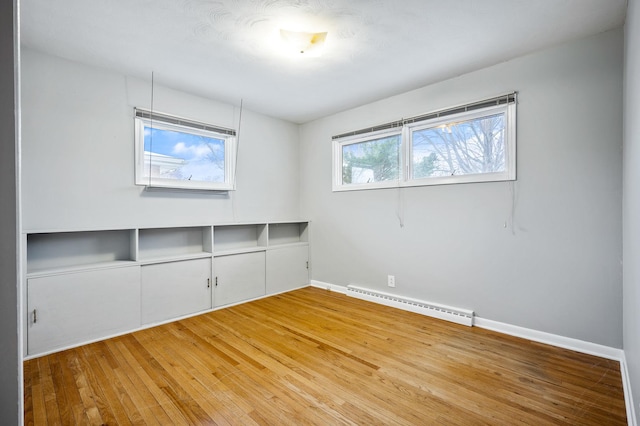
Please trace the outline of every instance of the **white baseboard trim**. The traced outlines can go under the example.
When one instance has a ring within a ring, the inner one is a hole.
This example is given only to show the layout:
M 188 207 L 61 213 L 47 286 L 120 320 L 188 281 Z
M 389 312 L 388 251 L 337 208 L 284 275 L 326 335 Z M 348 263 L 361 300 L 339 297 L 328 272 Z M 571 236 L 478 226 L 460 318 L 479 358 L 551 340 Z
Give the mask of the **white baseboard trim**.
M 347 287 L 345 286 L 341 286 L 315 280 L 311 280 L 310 282 L 310 286 L 322 289 L 329 290 L 340 293 L 345 294 L 347 293 Z
M 638 426 L 635 415 L 635 409 L 631 395 L 631 390 L 630 379 L 628 373 L 625 354 L 623 350 L 585 341 L 513 325 L 491 320 L 476 316 L 473 325 L 478 327 L 521 338 L 599 357 L 617 361 L 620 363 L 620 369 L 625 400 L 626 412 L 629 426 Z M 311 280 L 310 285 L 314 287 L 337 292 L 347 295 L 347 287 L 315 280 Z
M 627 366 L 626 357 L 624 351 L 620 363 L 623 388 L 625 399 L 626 412 L 629 426 L 638 426 L 634 403 L 633 399 L 629 374 Z
M 476 316 L 474 325 L 478 327 L 529 340 L 571 350 L 578 352 L 618 361 L 622 361 L 624 354 L 623 350 L 581 340 L 557 335 L 536 330 L 499 322 Z

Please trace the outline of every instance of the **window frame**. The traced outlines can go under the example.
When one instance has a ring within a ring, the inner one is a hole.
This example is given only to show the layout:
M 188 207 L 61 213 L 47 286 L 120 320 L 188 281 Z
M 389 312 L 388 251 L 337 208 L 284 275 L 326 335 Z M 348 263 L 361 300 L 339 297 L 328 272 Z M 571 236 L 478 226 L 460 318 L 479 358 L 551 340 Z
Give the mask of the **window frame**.
M 334 170 L 333 179 L 333 191 L 342 191 L 393 188 L 398 186 L 403 175 L 402 171 L 404 167 L 403 164 L 405 160 L 402 147 L 404 139 L 401 128 L 395 128 L 384 130 L 376 131 L 365 134 L 342 138 L 339 140 L 333 140 L 333 147 Z M 356 144 L 374 141 L 395 136 L 399 136 L 400 140 L 398 156 L 399 166 L 398 175 L 397 179 L 369 183 L 349 184 L 344 184 L 342 179 L 343 173 L 343 147 Z
M 516 143 L 515 120 L 515 102 L 510 104 L 494 106 L 480 109 L 413 123 L 406 125 L 404 129 L 407 146 L 405 153 L 405 161 L 406 165 L 404 186 L 420 186 L 486 182 L 507 181 L 512 181 L 516 179 Z M 413 178 L 413 163 L 412 159 L 413 149 L 413 132 L 438 127 L 456 122 L 468 121 L 499 114 L 504 113 L 504 130 L 505 170 L 501 172 L 491 172 L 445 176 L 417 178 Z
M 333 152 L 333 192 L 392 188 L 472 183 L 510 181 L 516 180 L 516 110 L 517 100 L 511 102 L 457 112 L 440 116 L 436 113 L 427 115 L 435 118 L 423 119 L 413 119 L 397 122 L 395 127 L 383 130 L 362 133 L 352 136 L 334 137 L 332 146 Z M 504 115 L 504 132 L 505 170 L 501 172 L 494 172 L 418 178 L 413 178 L 413 163 L 412 159 L 413 143 L 413 132 L 436 127 L 457 122 L 467 121 L 503 113 Z M 342 146 L 370 141 L 399 134 L 401 138 L 400 142 L 399 171 L 397 180 L 356 184 L 343 184 L 342 179 L 343 168 Z
M 234 130 L 197 122 L 162 113 L 151 112 L 136 107 L 134 111 L 134 122 L 135 170 L 135 185 L 151 188 L 183 189 L 190 190 L 223 191 L 235 190 L 235 173 L 237 149 L 237 138 Z M 146 176 L 145 172 L 148 166 L 145 162 L 144 133 L 145 127 L 162 130 L 171 131 L 212 138 L 224 141 L 224 182 L 219 182 L 162 178 Z M 147 115 L 141 117 L 139 112 Z M 220 128 L 220 132 L 213 131 Z M 167 121 L 163 120 L 166 116 Z

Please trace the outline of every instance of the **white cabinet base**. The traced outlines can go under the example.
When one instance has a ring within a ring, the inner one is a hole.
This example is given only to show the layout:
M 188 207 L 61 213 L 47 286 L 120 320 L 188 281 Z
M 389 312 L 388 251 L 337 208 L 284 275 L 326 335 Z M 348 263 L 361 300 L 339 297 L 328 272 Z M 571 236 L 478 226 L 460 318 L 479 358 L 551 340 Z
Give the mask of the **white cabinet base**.
M 27 354 L 33 355 L 112 335 L 139 327 L 140 321 L 140 266 L 127 267 L 30 278 L 27 283 L 28 307 Z
M 211 292 L 212 288 L 211 279 L 211 258 L 147 265 L 141 267 L 141 318 L 142 324 L 150 324 L 210 309 L 212 305 Z
M 265 251 L 214 257 L 214 271 L 216 284 L 215 291 L 215 306 L 222 306 L 265 295 Z
M 286 247 L 274 249 L 267 252 L 266 265 L 266 294 L 272 294 L 279 293 L 305 286 L 309 284 L 308 255 L 308 246 L 298 246 L 294 247 Z

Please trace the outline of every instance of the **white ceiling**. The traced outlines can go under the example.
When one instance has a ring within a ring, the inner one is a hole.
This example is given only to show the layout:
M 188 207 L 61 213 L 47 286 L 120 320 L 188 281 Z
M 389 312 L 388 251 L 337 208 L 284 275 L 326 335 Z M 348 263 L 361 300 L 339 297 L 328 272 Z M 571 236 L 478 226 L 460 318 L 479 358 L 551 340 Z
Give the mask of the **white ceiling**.
M 153 70 L 156 83 L 237 105 L 243 99 L 245 108 L 300 123 L 439 81 L 566 41 L 618 27 L 624 23 L 627 0 L 21 0 L 21 37 L 24 46 L 65 58 L 115 70 L 149 80 Z M 274 49 L 274 41 L 281 28 L 302 31 L 329 31 L 324 56 L 316 58 L 292 58 L 283 56 Z

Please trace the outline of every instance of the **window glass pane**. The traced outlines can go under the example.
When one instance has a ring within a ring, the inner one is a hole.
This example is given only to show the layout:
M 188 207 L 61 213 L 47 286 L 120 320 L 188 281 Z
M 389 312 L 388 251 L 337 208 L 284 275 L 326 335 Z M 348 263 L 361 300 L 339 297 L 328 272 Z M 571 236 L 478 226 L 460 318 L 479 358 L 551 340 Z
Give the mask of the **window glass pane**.
M 400 135 L 396 135 L 378 139 L 357 143 L 342 146 L 342 178 L 343 184 L 363 184 L 367 183 L 394 180 L 398 179 L 399 175 L 399 163 Z
M 144 177 L 180 180 L 216 182 L 225 182 L 225 140 L 221 139 L 183 132 L 152 127 L 144 125 Z
M 496 172 L 505 172 L 505 114 L 501 113 L 470 120 L 448 123 L 434 127 L 412 131 L 412 150 L 411 155 L 413 179 Z

